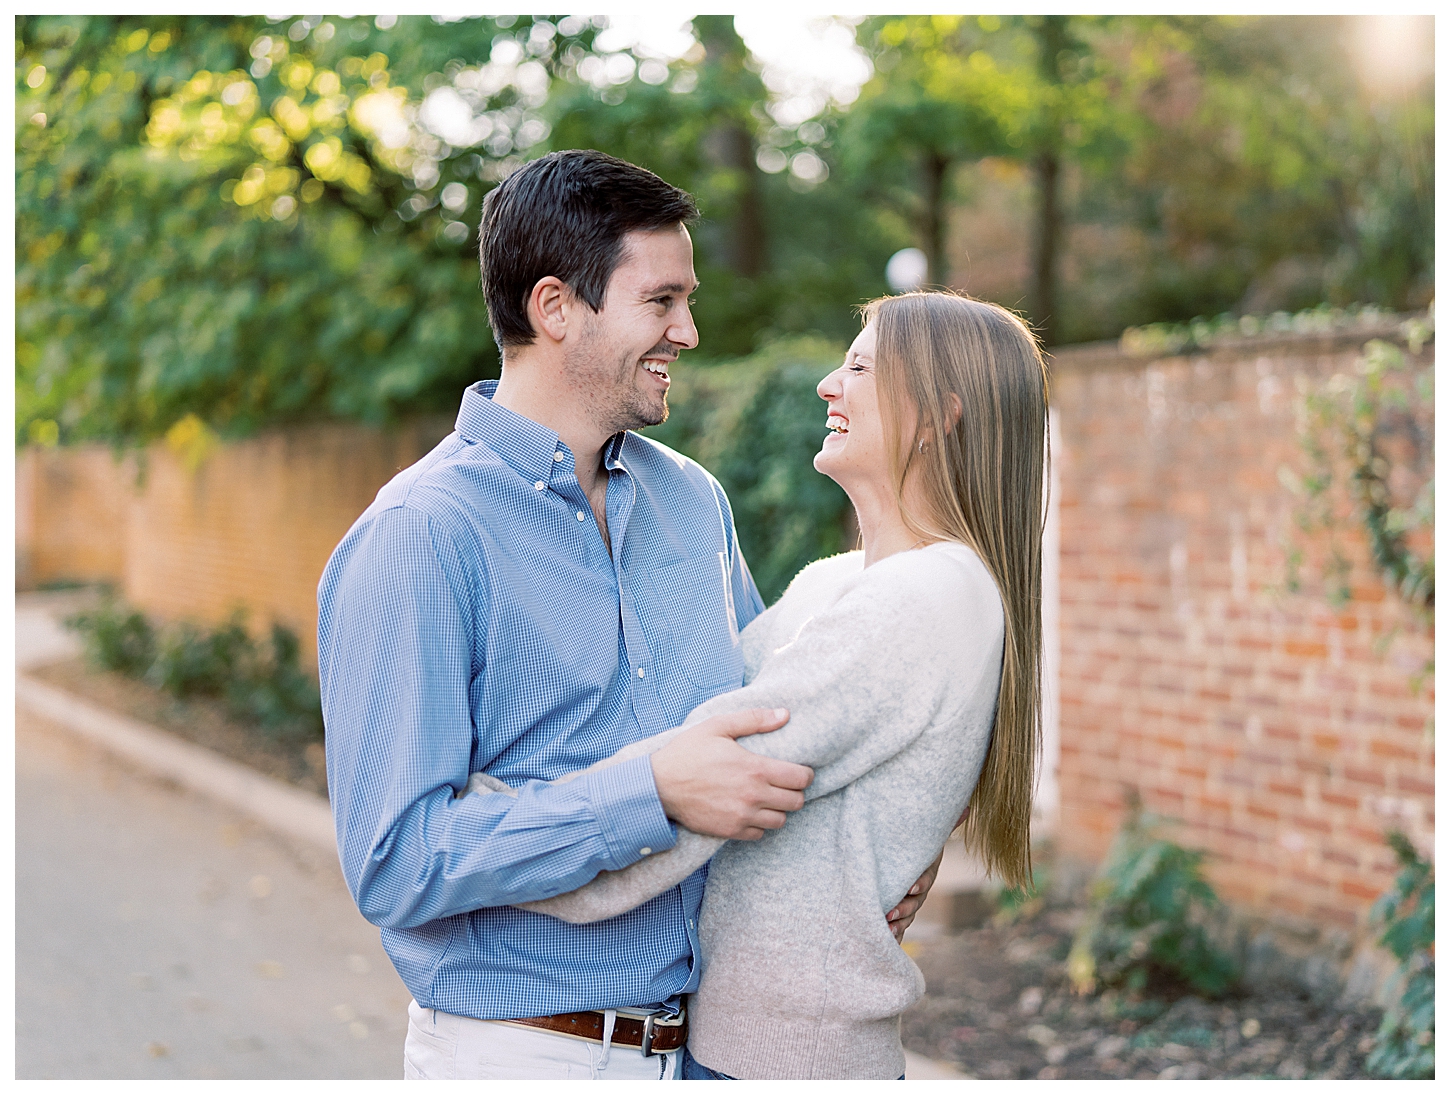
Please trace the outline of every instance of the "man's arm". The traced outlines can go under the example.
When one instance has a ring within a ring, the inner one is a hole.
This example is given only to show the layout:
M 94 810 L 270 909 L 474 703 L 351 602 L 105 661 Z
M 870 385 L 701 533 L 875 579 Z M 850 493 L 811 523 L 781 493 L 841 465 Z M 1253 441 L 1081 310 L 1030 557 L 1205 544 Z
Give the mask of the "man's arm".
M 454 796 L 468 782 L 473 742 L 470 685 L 475 673 L 472 626 L 486 608 L 470 601 L 478 589 L 448 537 L 420 513 L 394 507 L 382 511 L 350 532 L 330 562 L 319 590 L 319 657 L 327 731 L 329 782 L 344 875 L 363 915 L 380 926 L 408 927 L 479 908 L 537 900 L 577 888 L 603 870 L 618 870 L 676 842 L 647 755 L 563 784 L 528 783 L 514 796 Z M 773 804 L 767 787 L 750 796 L 717 780 L 714 786 L 737 816 L 749 819 Z M 739 749 L 740 759 L 723 762 L 722 779 L 747 764 L 759 774 L 758 759 Z

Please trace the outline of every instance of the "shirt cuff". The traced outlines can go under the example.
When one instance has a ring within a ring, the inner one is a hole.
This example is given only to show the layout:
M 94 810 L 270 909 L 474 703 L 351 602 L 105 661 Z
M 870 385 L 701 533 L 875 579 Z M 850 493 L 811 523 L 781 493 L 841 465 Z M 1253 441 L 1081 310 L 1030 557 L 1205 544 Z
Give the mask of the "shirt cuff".
M 611 869 L 622 869 L 653 853 L 673 847 L 675 843 L 675 830 L 664 813 L 654 780 L 650 757 L 646 755 L 599 769 L 581 778 L 614 864 Z

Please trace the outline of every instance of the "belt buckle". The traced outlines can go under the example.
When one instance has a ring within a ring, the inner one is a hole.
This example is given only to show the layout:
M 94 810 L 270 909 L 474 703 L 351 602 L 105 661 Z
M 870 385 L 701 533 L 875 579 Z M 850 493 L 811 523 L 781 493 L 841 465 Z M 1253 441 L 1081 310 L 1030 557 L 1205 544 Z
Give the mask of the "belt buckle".
M 643 1026 L 640 1048 L 641 1055 L 646 1057 L 663 1054 L 654 1052 L 653 1045 L 657 1019 L 674 1020 L 660 1024 L 666 1026 L 680 1026 L 683 1022 L 683 1014 L 676 1016 L 664 1009 L 655 1009 L 647 1012 L 642 1009 L 627 1008 L 629 1009 L 617 1009 L 617 1014 L 641 1020 Z

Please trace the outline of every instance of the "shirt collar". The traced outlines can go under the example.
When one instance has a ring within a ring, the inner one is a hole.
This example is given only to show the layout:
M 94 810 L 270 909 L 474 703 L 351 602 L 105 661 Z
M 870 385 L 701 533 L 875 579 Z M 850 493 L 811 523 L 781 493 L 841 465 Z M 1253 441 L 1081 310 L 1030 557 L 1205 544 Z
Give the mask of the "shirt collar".
M 558 434 L 538 423 L 493 402 L 493 396 L 498 384 L 498 380 L 483 380 L 465 389 L 455 426 L 457 433 L 467 441 L 485 444 L 522 475 L 529 479 L 549 480 L 559 462 L 555 458 L 555 452 L 562 452 L 572 471 L 573 455 L 559 440 Z M 626 433 L 620 432 L 605 445 L 604 463 L 607 470 L 622 467 L 621 455 Z

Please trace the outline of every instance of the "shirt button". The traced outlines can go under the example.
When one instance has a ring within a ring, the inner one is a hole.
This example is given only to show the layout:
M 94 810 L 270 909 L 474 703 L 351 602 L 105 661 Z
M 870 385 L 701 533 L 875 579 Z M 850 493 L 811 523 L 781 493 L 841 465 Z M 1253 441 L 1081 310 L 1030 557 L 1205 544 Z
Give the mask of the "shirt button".
M 562 451 L 556 451 L 553 455 L 554 461 L 559 462 L 564 459 L 564 455 Z
M 641 666 L 642 667 L 638 667 L 637 673 L 640 678 L 644 678 L 645 674 L 645 669 Z
M 652 849 L 648 847 L 644 847 L 639 850 L 639 854 L 642 856 L 646 856 L 652 853 Z
M 582 510 L 576 513 L 577 520 L 581 522 L 585 521 L 585 516 Z
M 546 484 L 542 481 L 538 481 L 534 484 L 535 490 L 543 490 Z

